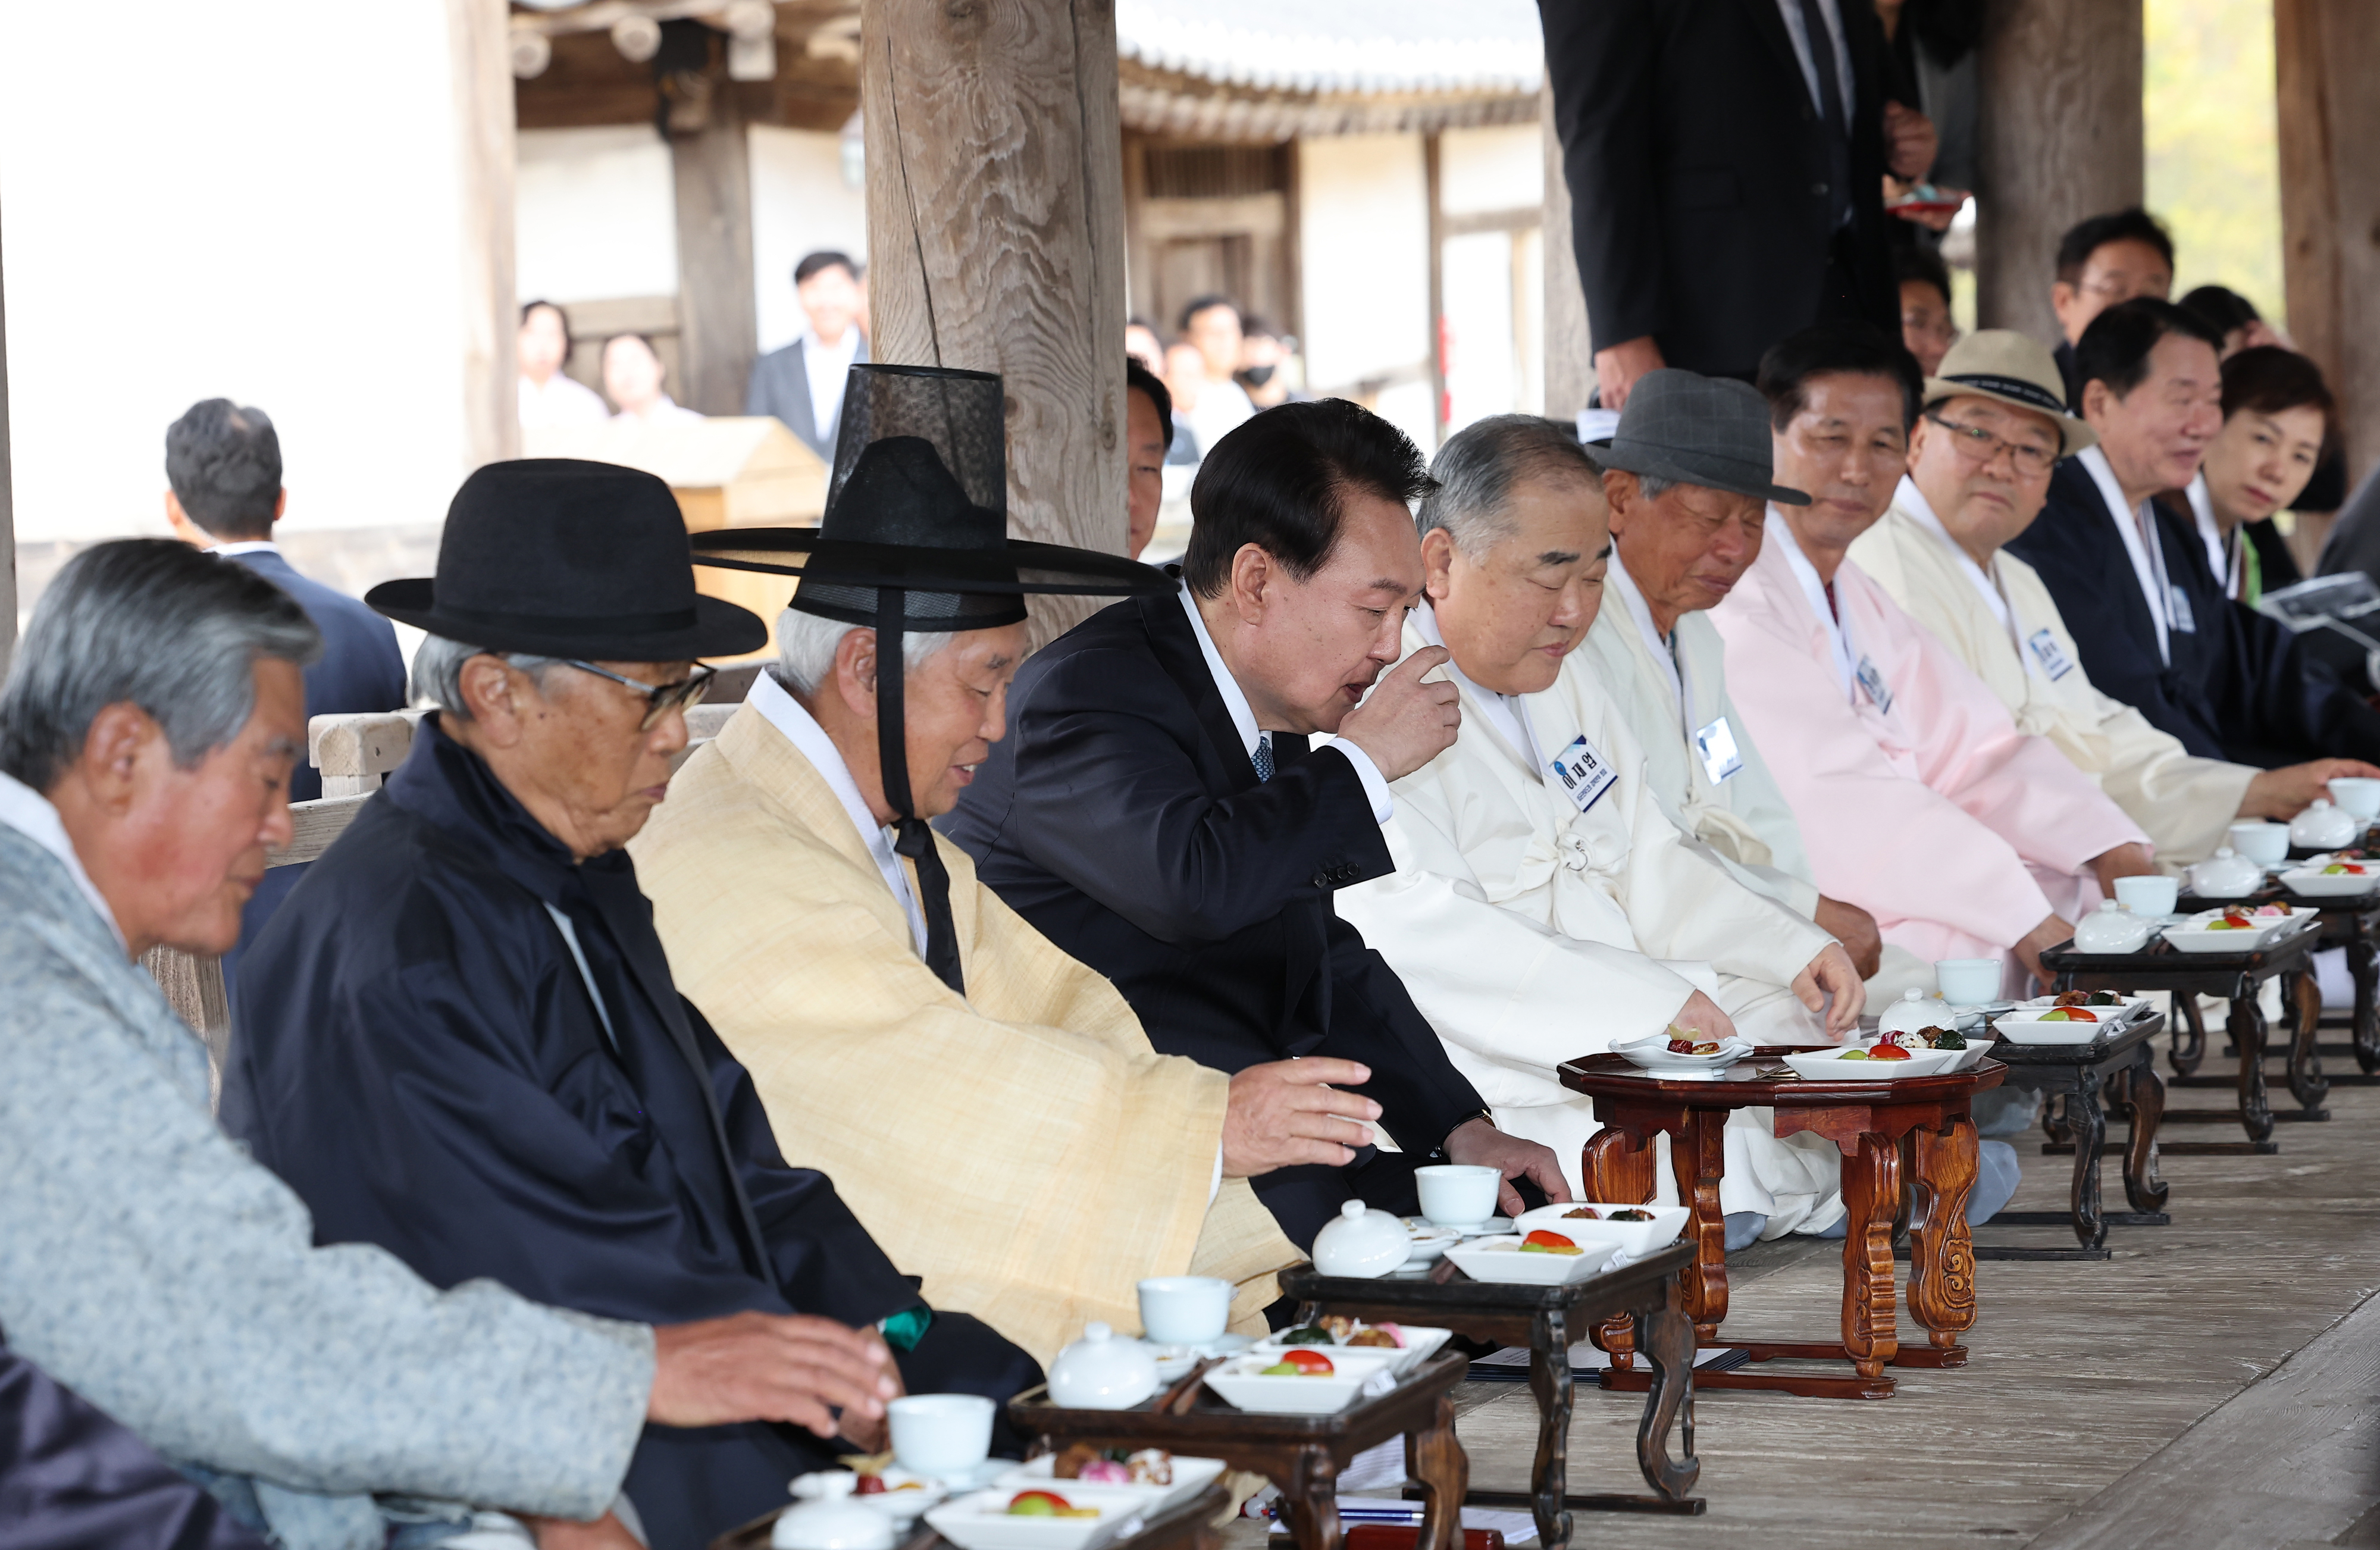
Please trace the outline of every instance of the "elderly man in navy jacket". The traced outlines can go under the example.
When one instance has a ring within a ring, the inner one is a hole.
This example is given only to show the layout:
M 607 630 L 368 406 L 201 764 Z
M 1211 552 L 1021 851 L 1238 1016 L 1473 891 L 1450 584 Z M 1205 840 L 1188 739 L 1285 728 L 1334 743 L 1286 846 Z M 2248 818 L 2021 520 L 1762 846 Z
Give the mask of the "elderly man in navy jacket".
M 169 428 L 166 437 L 166 516 L 177 537 L 263 575 L 297 601 L 324 639 L 323 653 L 304 673 L 305 715 L 396 711 L 406 704 L 406 671 L 392 625 L 358 600 L 299 574 L 282 554 L 271 536 L 287 503 L 277 432 L 264 411 L 217 398 L 198 402 Z M 226 988 L 235 996 L 238 959 L 299 878 L 303 866 L 269 869 L 244 910 L 239 944 L 223 959 Z M 290 774 L 290 801 L 310 801 L 322 796 L 321 774 L 302 757 Z

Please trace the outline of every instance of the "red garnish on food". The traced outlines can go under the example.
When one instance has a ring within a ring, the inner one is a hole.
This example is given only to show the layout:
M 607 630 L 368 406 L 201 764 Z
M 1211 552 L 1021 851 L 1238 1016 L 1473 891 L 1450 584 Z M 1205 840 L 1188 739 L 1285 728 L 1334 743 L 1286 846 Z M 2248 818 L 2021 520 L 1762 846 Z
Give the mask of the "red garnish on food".
M 1696 1047 L 1692 1039 L 1682 1037 L 1672 1037 L 1668 1042 L 1669 1052 L 1680 1054 L 1692 1054 Z
M 1312 1375 L 1330 1375 L 1336 1371 L 1330 1358 L 1318 1351 L 1301 1348 L 1293 1348 L 1282 1353 L 1281 1362 L 1297 1367 L 1302 1374 Z
M 1560 1234 L 1547 1230 L 1540 1229 L 1530 1232 L 1524 1239 L 1524 1242 L 1544 1247 L 1572 1248 L 1576 1246 L 1572 1240 Z
M 859 1473 L 854 1494 L 862 1496 L 886 1493 L 888 1489 L 880 1473 Z
M 1868 1058 L 1873 1060 L 1906 1060 L 1912 1058 L 1909 1050 L 1890 1042 L 1881 1042 L 1868 1049 Z
M 2095 1023 L 2100 1020 L 2097 1013 L 2082 1007 L 2076 1006 L 2067 1008 L 2068 1021 L 2078 1021 Z

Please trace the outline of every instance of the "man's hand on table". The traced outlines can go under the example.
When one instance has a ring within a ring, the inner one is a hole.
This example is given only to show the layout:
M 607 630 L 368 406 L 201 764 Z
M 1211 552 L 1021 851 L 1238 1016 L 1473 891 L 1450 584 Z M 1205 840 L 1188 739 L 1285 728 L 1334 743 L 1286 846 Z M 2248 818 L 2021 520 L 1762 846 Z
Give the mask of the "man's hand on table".
M 2042 987 L 2046 987 L 2055 976 L 2042 966 L 2040 953 L 2070 938 L 2073 930 L 2071 925 L 2054 914 L 2047 916 L 2011 949 L 2030 975 Z
M 2240 819 L 2265 818 L 2285 821 L 2294 817 L 2317 798 L 2327 796 L 2327 782 L 2334 779 L 2380 777 L 2380 768 L 2354 759 L 2326 758 L 2259 772 L 2250 781 L 2237 814 Z
M 1382 1113 L 1378 1103 L 1351 1092 L 1333 1090 L 1358 1086 L 1371 1079 L 1370 1070 L 1359 1062 L 1335 1059 L 1301 1059 L 1245 1067 L 1232 1077 L 1221 1137 L 1223 1173 L 1228 1177 L 1251 1177 L 1301 1163 L 1341 1167 L 1354 1161 L 1355 1149 L 1373 1142 L 1369 1124 Z
M 1451 681 L 1421 682 L 1424 676 L 1450 660 L 1451 654 L 1442 647 L 1422 647 L 1380 678 L 1366 698 L 1344 716 L 1336 734 L 1341 740 L 1356 745 L 1369 757 L 1384 780 L 1392 782 L 1423 767 L 1454 743 L 1460 727 L 1458 691 Z
M 1854 904 L 1823 896 L 1818 900 L 1814 922 L 1843 946 L 1861 979 L 1872 977 L 1880 968 L 1881 934 L 1872 914 Z
M 1543 1191 L 1548 1203 L 1566 1203 L 1572 1199 L 1556 1156 L 1542 1144 L 1504 1134 L 1485 1119 L 1474 1119 L 1454 1129 L 1446 1138 L 1442 1148 L 1449 1161 L 1460 1165 L 1495 1167 L 1502 1172 L 1505 1181 L 1500 1183 L 1500 1210 L 1512 1217 L 1527 1208 L 1510 1181 L 1526 1175 Z
M 2131 876 L 2156 876 L 2157 870 L 2147 846 L 2136 843 L 2126 843 L 2113 848 L 2092 860 L 2091 865 L 2103 895 L 2111 899 L 2115 896 L 2115 880 Z
M 1812 1012 L 1825 1011 L 1825 1031 L 1838 1040 L 1855 1025 L 1864 1004 L 1864 985 L 1848 952 L 1840 942 L 1828 943 L 1792 981 L 1791 990 Z M 1833 997 L 1830 1008 L 1825 998 Z
M 857 1331 L 825 1318 L 746 1313 L 720 1319 L 655 1328 L 655 1374 L 647 1412 L 650 1422 L 677 1427 L 698 1427 L 761 1420 L 801 1425 L 824 1439 L 841 1433 L 857 1441 L 852 1428 L 881 1424 L 885 1401 L 899 1395 L 902 1387 L 889 1350 L 874 1330 Z

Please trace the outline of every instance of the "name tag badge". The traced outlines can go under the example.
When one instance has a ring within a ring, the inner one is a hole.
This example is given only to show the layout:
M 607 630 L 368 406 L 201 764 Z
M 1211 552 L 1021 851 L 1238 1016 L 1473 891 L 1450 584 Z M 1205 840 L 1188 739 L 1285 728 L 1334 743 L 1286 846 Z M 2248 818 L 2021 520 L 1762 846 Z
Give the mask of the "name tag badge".
M 1581 813 L 1586 812 L 1616 781 L 1616 773 L 1603 757 L 1583 736 L 1576 739 L 1548 766 Z
M 1716 785 L 1722 782 L 1742 769 L 1742 761 L 1727 719 L 1722 716 L 1696 731 L 1693 735 L 1694 745 L 1712 783 Z
M 2029 637 L 2027 644 L 2049 681 L 2056 682 L 2072 670 L 2073 663 L 2065 657 L 2050 629 L 2045 627 Z
M 2172 585 L 2169 588 L 2170 599 L 2170 626 L 2175 632 L 2195 634 L 2194 619 L 2189 597 L 2180 587 Z
M 1855 678 L 1859 685 L 1880 713 L 1889 713 L 1894 697 L 1870 658 L 1863 655 L 1855 671 Z

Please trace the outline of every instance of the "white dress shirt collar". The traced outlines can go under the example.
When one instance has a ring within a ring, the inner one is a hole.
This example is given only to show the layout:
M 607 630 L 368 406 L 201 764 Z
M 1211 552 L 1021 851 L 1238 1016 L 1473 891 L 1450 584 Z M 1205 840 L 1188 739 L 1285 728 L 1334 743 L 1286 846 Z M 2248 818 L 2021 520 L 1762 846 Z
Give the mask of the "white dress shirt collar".
M 1834 56 L 1847 134 L 1856 121 L 1853 74 L 1844 37 L 1839 0 L 1819 0 L 1819 8 L 1829 36 L 1826 41 Z M 1812 45 L 1798 0 L 1776 0 L 1784 24 L 1791 41 L 1814 111 L 1821 105 L 1822 94 Z
M 855 363 L 860 341 L 859 330 L 855 324 L 846 326 L 841 339 L 832 345 L 820 341 L 814 331 L 805 328 L 800 357 L 805 368 L 811 402 L 813 425 L 822 435 L 836 423 L 845 390 L 849 368 Z
M 2004 630 L 2014 631 L 2013 615 L 1994 576 L 1976 564 L 1965 549 L 1949 534 L 1913 479 L 1904 475 L 1896 492 L 1895 504 L 1941 543 L 1965 577 L 1984 599 Z
M 1773 503 L 1768 506 L 1764 536 L 1765 541 L 1777 544 L 1797 579 L 1815 617 L 1827 635 L 1839 682 L 1847 702 L 1856 702 L 1856 649 L 1847 626 L 1838 617 L 1828 600 L 1826 585 L 1799 547 L 1787 519 Z
M 1469 678 L 1450 657 L 1444 670 L 1460 690 L 1467 692 L 1479 705 L 1497 732 L 1512 745 L 1534 778 L 1541 781 L 1547 771 L 1524 698 L 1488 690 Z M 1443 648 L 1445 643 L 1436 624 L 1433 608 L 1425 599 L 1411 616 L 1416 631 L 1428 644 Z
M 1196 596 L 1185 583 L 1178 592 L 1211 677 L 1242 741 L 1244 751 L 1253 762 L 1259 742 L 1269 740 L 1269 734 L 1259 728 L 1253 708 L 1217 648 L 1200 612 Z M 1386 781 L 1369 757 L 1358 745 L 1338 740 L 1333 744 L 1355 769 L 1378 822 L 1385 824 L 1393 813 L 1393 801 Z
M 755 677 L 746 701 L 789 741 L 826 781 L 846 812 L 894 897 L 899 901 L 910 923 L 915 951 L 924 958 L 928 933 L 922 913 L 885 827 L 878 821 L 860 793 L 839 749 L 808 711 L 775 680 L 772 671 L 763 671 Z
M 2216 520 L 2204 470 L 2194 475 L 2184 492 L 2194 517 L 2197 533 L 2206 551 L 2212 574 L 2219 579 L 2227 597 L 2238 599 L 2243 590 L 2244 564 L 2240 551 L 2246 541 L 2244 533 L 2238 530 L 2227 538 Z
M 2166 588 L 2166 575 L 2156 526 L 2145 502 L 2135 507 L 2128 507 L 2122 490 L 2103 448 L 2095 444 L 2077 454 L 2077 459 L 2091 475 L 2102 497 L 2109 518 L 2119 533 L 2153 621 L 2161 663 L 2170 665 L 2170 598 Z
M 1674 631 L 1666 638 L 1660 634 L 1644 595 L 1625 567 L 1615 543 L 1608 563 L 1607 580 L 1619 594 L 1633 624 L 1662 672 L 1679 713 L 1682 728 L 1689 715 L 1682 666 L 1675 648 Z
M 226 557 L 261 552 L 279 554 L 278 544 L 271 539 L 236 541 L 211 546 L 204 551 L 222 557 Z
M 106 925 L 121 947 L 129 946 L 111 909 L 84 869 L 55 806 L 39 792 L 6 774 L 0 772 L 0 824 L 14 829 L 61 861 L 77 888 Z

